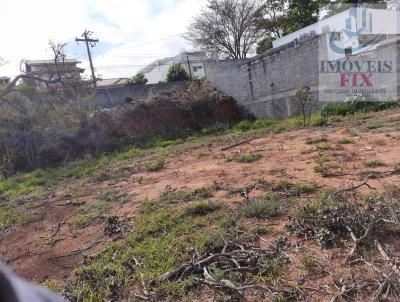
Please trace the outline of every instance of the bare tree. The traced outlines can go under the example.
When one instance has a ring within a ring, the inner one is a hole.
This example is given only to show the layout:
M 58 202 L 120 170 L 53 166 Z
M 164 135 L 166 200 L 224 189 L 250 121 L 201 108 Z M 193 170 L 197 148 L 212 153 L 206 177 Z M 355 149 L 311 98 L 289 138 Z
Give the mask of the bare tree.
M 241 58 L 246 58 L 248 54 L 260 40 L 264 35 L 265 29 L 260 26 L 261 21 L 263 17 L 265 6 L 261 0 L 209 0 L 207 5 L 198 16 L 195 17 L 187 32 L 184 37 L 191 42 L 196 49 L 203 51 L 209 54 L 218 54 L 223 57 L 236 59 Z
M 89 114 L 94 109 L 91 97 L 84 88 L 89 87 L 86 83 L 72 74 L 76 71 L 76 65 L 66 58 L 64 51 L 65 44 L 59 44 L 51 42 L 50 46 L 53 56 L 42 70 L 25 70 L 21 69 L 21 73 L 11 80 L 9 84 L 0 90 L 0 176 L 6 177 L 23 167 L 35 168 L 44 166 L 51 160 L 63 160 L 77 154 L 74 143 L 78 134 L 86 125 Z M 39 87 L 37 83 L 45 84 Z
M 67 44 L 51 41 L 48 43 L 53 54 L 52 58 L 53 64 L 48 65 L 46 72 L 47 76 L 40 76 L 34 73 L 26 71 L 22 66 L 24 65 L 24 61 L 21 62 L 21 73 L 14 78 L 4 89 L 0 91 L 0 99 L 6 101 L 6 96 L 15 90 L 16 86 L 20 81 L 31 82 L 36 82 L 43 83 L 46 88 L 53 93 L 60 88 L 65 91 L 78 91 L 88 86 L 81 79 L 74 76 L 76 72 L 76 67 L 74 64 L 70 64 L 70 60 L 67 60 L 64 48 Z M 0 58 L 0 64 L 5 61 Z
M 307 118 L 307 116 L 309 121 L 311 119 L 312 109 L 313 111 L 314 100 L 312 96 L 311 88 L 307 86 L 305 86 L 296 92 L 296 97 L 298 101 L 298 105 L 299 105 L 303 118 L 303 125 L 305 128 Z

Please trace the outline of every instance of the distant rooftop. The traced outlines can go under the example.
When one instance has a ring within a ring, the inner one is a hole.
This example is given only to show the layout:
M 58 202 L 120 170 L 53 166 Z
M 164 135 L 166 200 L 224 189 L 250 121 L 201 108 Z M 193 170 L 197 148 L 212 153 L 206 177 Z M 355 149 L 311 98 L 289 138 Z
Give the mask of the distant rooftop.
M 138 71 L 140 72 L 137 73 L 142 73 L 144 74 L 149 72 L 155 68 L 156 67 L 160 65 L 166 64 L 169 61 L 173 59 L 173 57 L 167 57 L 163 59 L 159 59 L 151 63 L 145 67 Z
M 140 70 L 139 71 L 138 73 L 142 73 L 145 74 L 151 71 L 158 66 L 163 65 L 170 61 L 178 58 L 182 56 L 182 55 L 199 56 L 199 57 L 207 55 L 203 52 L 199 51 L 184 51 L 173 57 L 168 57 L 161 59 L 159 59 L 151 63 Z
M 26 60 L 25 63 L 29 65 L 38 65 L 51 64 L 55 64 L 54 60 Z M 77 64 L 81 63 L 80 61 L 73 59 L 65 59 L 64 62 L 66 63 Z
M 98 87 L 113 86 L 118 86 L 126 84 L 126 83 L 128 79 L 126 78 L 111 78 L 109 79 L 102 79 L 97 81 L 97 85 Z

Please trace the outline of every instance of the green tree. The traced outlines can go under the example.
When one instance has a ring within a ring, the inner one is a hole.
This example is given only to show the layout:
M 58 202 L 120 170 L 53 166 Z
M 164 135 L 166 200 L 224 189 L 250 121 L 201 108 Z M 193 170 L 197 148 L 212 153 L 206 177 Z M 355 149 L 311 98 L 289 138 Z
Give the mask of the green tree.
M 168 71 L 167 76 L 166 78 L 167 82 L 172 82 L 189 80 L 189 76 L 186 71 L 180 63 L 179 64 L 175 64 L 170 67 Z
M 318 21 L 319 17 L 319 9 L 321 1 L 317 0 L 265 0 L 265 8 L 266 14 L 259 24 L 260 28 L 264 28 L 266 33 L 263 39 L 258 43 L 257 50 L 258 54 L 272 48 L 272 41 L 314 23 Z
M 139 73 L 134 76 L 128 79 L 126 83 L 126 86 L 141 85 L 145 85 L 148 81 L 148 80 L 143 73 Z
M 364 5 L 376 7 L 377 6 L 380 8 L 386 8 L 388 3 L 388 0 L 338 0 L 334 2 L 330 1 L 327 1 L 330 3 L 326 3 L 326 7 L 328 12 L 327 17 L 341 12 L 355 5 Z

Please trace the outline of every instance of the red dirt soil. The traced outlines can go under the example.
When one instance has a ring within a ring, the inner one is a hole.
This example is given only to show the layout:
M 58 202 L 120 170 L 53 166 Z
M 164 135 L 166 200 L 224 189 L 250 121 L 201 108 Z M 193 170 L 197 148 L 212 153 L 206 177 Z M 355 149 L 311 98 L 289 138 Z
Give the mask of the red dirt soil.
M 96 194 L 107 189 L 117 189 L 120 193 L 129 193 L 130 201 L 111 211 L 112 214 L 134 220 L 138 206 L 143 199 L 157 197 L 164 189 L 168 185 L 181 191 L 192 191 L 198 188 L 211 186 L 215 181 L 234 187 L 244 187 L 254 183 L 259 179 L 270 181 L 288 179 L 294 182 L 312 183 L 320 187 L 337 187 L 360 183 L 364 178 L 361 172 L 391 170 L 396 163 L 400 162 L 400 132 L 392 131 L 368 131 L 362 126 L 369 121 L 350 121 L 345 125 L 340 123 L 328 127 L 266 134 L 247 143 L 222 152 L 223 143 L 215 143 L 194 149 L 187 148 L 170 155 L 166 165 L 161 171 L 155 172 L 138 171 L 113 180 L 99 182 L 89 178 L 78 185 L 85 188 L 86 196 L 77 198 L 68 197 L 75 186 L 60 187 L 37 199 L 38 206 L 30 211 L 30 218 L 28 222 L 0 234 L 0 249 L 2 258 L 8 263 L 17 274 L 31 281 L 40 282 L 46 279 L 64 280 L 70 276 L 73 269 L 83 264 L 88 256 L 101 249 L 112 240 L 103 233 L 106 221 L 100 219 L 81 229 L 72 228 L 67 223 L 70 218 L 77 214 L 78 208 L 74 203 L 91 203 Z M 331 260 L 337 257 L 338 250 L 324 250 L 312 243 L 306 243 L 306 248 L 310 250 L 310 254 L 332 270 L 350 270 Z M 322 157 L 329 158 L 329 164 L 335 164 L 342 169 L 339 176 L 324 177 L 314 171 L 315 160 Z M 371 190 L 366 187 L 359 188 L 361 193 L 382 192 L 386 184 L 399 185 L 400 175 L 391 175 L 383 180 L 373 179 L 368 183 L 377 190 Z M 308 137 L 325 137 L 327 141 L 318 145 L 327 144 L 331 146 L 332 150 L 304 154 L 302 150 L 316 147 L 305 142 Z M 261 243 L 264 247 L 277 235 L 285 232 L 286 216 L 271 222 L 274 230 Z M 225 192 L 218 192 L 214 198 L 224 201 L 229 207 L 238 207 L 244 200 L 237 196 L 230 196 Z M 229 159 L 254 151 L 262 155 L 261 159 L 253 163 L 239 163 Z M 400 121 L 400 113 L 392 111 L 377 115 L 376 120 L 382 123 Z M 376 168 L 367 168 L 363 162 L 376 159 L 384 162 L 387 166 Z M 45 239 L 56 233 L 51 244 L 45 244 Z M 295 278 L 299 277 L 299 272 L 293 269 L 288 273 Z M 338 144 L 342 139 L 351 139 L 354 143 Z M 324 300 L 316 294 L 312 301 Z M 199 158 L 199 152 L 206 153 L 210 155 Z M 286 169 L 279 172 L 271 173 L 279 169 Z M 297 255 L 289 255 L 295 259 Z

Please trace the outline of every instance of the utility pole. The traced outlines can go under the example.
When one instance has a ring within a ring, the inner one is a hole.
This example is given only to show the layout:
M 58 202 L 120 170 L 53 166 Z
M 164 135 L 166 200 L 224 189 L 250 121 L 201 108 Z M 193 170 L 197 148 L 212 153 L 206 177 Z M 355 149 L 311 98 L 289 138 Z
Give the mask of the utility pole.
M 189 55 L 187 55 L 187 59 L 188 67 L 189 71 L 190 79 L 193 79 L 192 74 L 191 68 L 190 64 Z
M 91 70 L 93 83 L 95 88 L 97 88 L 96 76 L 95 75 L 92 59 L 91 52 L 89 46 L 94 47 L 99 41 L 98 39 L 94 39 L 90 37 L 90 36 L 94 33 L 85 29 L 85 31 L 82 35 L 83 39 L 81 38 L 76 37 L 76 42 L 85 42 L 86 44 Z

